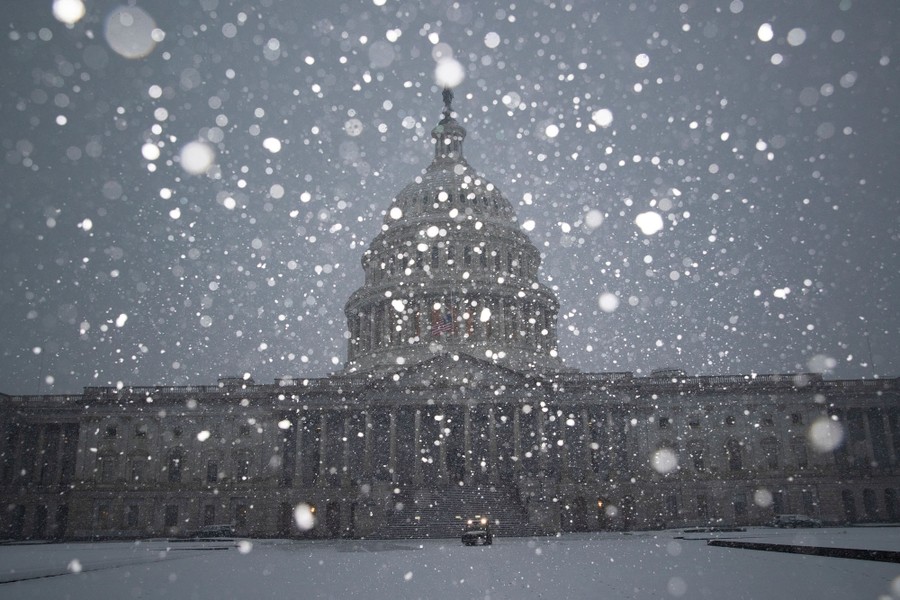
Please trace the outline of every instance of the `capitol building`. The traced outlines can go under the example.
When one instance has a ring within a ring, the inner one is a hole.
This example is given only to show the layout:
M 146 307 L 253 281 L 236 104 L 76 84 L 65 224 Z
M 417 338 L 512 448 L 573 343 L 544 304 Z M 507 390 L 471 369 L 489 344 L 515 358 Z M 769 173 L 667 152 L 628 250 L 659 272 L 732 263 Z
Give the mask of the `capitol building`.
M 567 368 L 557 355 L 557 297 L 538 277 L 540 253 L 518 225 L 514 209 L 500 189 L 469 165 L 464 154 L 465 129 L 454 119 L 450 93 L 445 91 L 443 117 L 433 130 L 434 156 L 427 168 L 392 199 L 379 232 L 361 258 L 366 281 L 345 303 L 349 342 L 344 370 L 324 378 L 294 378 L 262 383 L 249 378 L 223 378 L 209 386 L 87 387 L 78 395 L 0 396 L 0 450 L 2 454 L 0 539 L 72 539 L 187 535 L 205 526 L 231 524 L 238 535 L 265 537 L 446 537 L 458 535 L 465 518 L 488 513 L 499 535 L 533 535 L 557 532 L 767 524 L 779 513 L 800 513 L 828 523 L 900 521 L 900 378 L 842 381 L 811 374 L 692 376 L 678 370 L 661 370 L 642 378 L 627 372 L 586 373 Z

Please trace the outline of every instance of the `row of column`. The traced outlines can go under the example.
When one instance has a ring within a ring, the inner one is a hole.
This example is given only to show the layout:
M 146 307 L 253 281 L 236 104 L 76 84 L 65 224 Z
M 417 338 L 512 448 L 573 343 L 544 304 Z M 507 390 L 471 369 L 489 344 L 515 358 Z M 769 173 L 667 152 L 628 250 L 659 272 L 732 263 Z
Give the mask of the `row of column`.
M 451 299 L 437 297 L 408 302 L 402 312 L 395 309 L 389 300 L 366 308 L 350 322 L 352 359 L 359 354 L 365 354 L 382 348 L 407 346 L 412 339 L 418 338 L 419 343 L 446 336 L 457 338 L 466 337 L 469 341 L 508 340 L 516 345 L 535 346 L 542 340 L 545 347 L 554 346 L 553 332 L 555 328 L 547 311 L 540 308 L 536 302 L 525 303 L 523 308 L 519 303 L 503 299 L 479 298 L 477 306 L 473 306 L 469 298 L 456 303 Z M 432 330 L 435 319 L 443 319 L 448 312 L 452 320 L 451 331 L 435 334 Z M 490 309 L 490 318 L 482 322 L 481 317 L 484 308 Z M 439 309 L 434 308 L 435 304 L 441 304 Z M 519 336 L 518 331 L 523 331 L 525 335 Z
M 412 431 L 402 431 L 399 406 L 387 408 L 387 437 L 378 439 L 376 420 L 369 411 L 355 415 L 325 411 L 297 426 L 296 459 L 291 464 L 295 477 L 307 485 L 324 481 L 331 485 L 350 485 L 352 481 L 386 480 L 409 483 L 418 486 L 443 482 L 453 484 L 461 467 L 463 481 L 470 483 L 476 480 L 496 481 L 514 475 L 538 476 L 543 473 L 566 479 L 570 477 L 604 474 L 610 469 L 620 467 L 621 460 L 610 449 L 611 443 L 624 443 L 623 431 L 617 430 L 611 414 L 605 413 L 600 422 L 592 419 L 586 407 L 556 418 L 559 422 L 551 437 L 547 437 L 549 413 L 534 405 L 534 416 L 525 424 L 521 405 L 506 405 L 504 410 L 488 407 L 484 413 L 487 423 L 475 424 L 472 406 L 461 406 L 462 424 L 438 422 L 437 428 L 426 426 L 424 419 L 435 417 L 429 411 L 410 408 Z M 505 434 L 498 433 L 498 412 L 503 412 L 512 422 Z M 573 461 L 569 454 L 577 451 L 578 459 Z M 458 408 L 453 416 L 459 418 L 460 412 Z M 438 430 L 437 436 L 425 435 Z M 487 437 L 479 442 L 478 435 Z M 502 439 L 508 433 L 512 439 Z

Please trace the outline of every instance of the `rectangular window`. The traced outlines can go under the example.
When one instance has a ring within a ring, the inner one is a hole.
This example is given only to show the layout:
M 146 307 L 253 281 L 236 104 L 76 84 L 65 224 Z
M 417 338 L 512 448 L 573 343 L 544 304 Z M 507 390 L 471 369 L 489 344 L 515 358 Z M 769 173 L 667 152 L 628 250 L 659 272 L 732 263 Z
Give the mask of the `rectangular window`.
M 216 483 L 218 480 L 218 463 L 212 460 L 207 462 L 207 468 L 206 479 L 207 483 Z
M 707 497 L 704 495 L 699 495 L 696 500 L 696 504 L 697 516 L 702 519 L 707 519 L 709 514 Z
M 664 429 L 668 428 L 669 427 L 671 423 L 669 418 L 667 417 L 659 417 L 659 428 Z
M 248 453 L 241 453 L 237 455 L 236 466 L 236 477 L 240 480 L 245 480 L 249 478 L 250 472 L 250 457 Z
M 676 495 L 672 494 L 667 496 L 666 501 L 666 507 L 667 517 L 670 519 L 676 519 L 678 516 L 678 500 Z
M 215 524 L 215 514 L 216 512 L 215 505 L 210 504 L 204 506 L 204 510 L 203 523 L 204 526 L 210 526 Z
M 164 511 L 164 527 L 173 527 L 177 526 L 178 522 L 178 505 L 166 505 Z
M 126 528 L 133 529 L 138 527 L 139 519 L 139 505 L 128 505 L 126 511 Z
M 235 526 L 242 528 L 247 526 L 248 514 L 248 506 L 244 504 L 240 504 L 235 506 L 235 519 L 234 517 Z
M 174 454 L 169 457 L 167 468 L 168 472 L 168 481 L 174 483 L 180 482 L 181 480 L 182 459 L 180 454 Z
M 108 529 L 110 525 L 110 509 L 109 505 L 105 504 L 101 504 L 97 506 L 96 520 L 97 528 L 102 530 L 103 529 Z
M 117 430 L 116 426 L 107 426 L 105 429 L 105 436 L 108 438 L 115 438 L 117 435 Z
M 813 493 L 811 490 L 803 490 L 801 494 L 802 500 L 803 505 L 805 514 L 812 516 L 816 515 L 816 505 Z
M 110 483 L 115 481 L 118 462 L 115 456 L 103 456 L 100 460 L 101 481 L 105 483 Z
M 35 507 L 34 521 L 32 537 L 35 539 L 41 539 L 46 536 L 48 520 L 48 507 L 45 505 L 39 505 Z

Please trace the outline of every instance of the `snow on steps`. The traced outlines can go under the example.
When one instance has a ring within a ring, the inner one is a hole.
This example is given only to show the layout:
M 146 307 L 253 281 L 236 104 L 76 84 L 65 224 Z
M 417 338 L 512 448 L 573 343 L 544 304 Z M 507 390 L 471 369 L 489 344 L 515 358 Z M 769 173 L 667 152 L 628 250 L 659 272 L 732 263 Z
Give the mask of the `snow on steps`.
M 516 537 L 546 534 L 540 527 L 529 524 L 526 511 L 518 499 L 517 490 L 488 486 L 460 486 L 417 493 L 415 497 L 398 499 L 397 505 L 384 524 L 368 537 L 386 539 L 453 538 L 460 537 L 467 519 L 486 515 L 490 517 L 494 535 L 500 537 Z

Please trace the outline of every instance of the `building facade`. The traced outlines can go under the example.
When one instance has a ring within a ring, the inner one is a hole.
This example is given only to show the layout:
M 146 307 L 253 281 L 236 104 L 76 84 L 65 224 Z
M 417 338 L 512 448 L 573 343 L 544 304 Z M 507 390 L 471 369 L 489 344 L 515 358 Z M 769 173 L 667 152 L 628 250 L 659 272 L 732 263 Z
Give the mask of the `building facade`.
M 241 536 L 328 537 L 418 537 L 455 535 L 467 515 L 490 513 L 500 534 L 770 523 L 778 513 L 803 513 L 827 522 L 897 521 L 900 516 L 900 379 L 829 381 L 816 374 L 689 376 L 679 371 L 661 371 L 645 378 L 626 373 L 581 373 L 564 367 L 556 352 L 557 298 L 538 278 L 539 252 L 520 230 L 512 207 L 495 185 L 473 170 L 463 156 L 464 128 L 454 119 L 447 91 L 443 117 L 433 133 L 436 155 L 426 171 L 393 199 L 380 232 L 361 259 L 366 281 L 345 304 L 350 336 L 346 369 L 330 377 L 257 384 L 252 379 L 224 378 L 212 386 L 86 387 L 80 395 L 0 396 L 1 537 L 17 539 L 92 538 L 183 535 L 207 525 L 230 523 Z

